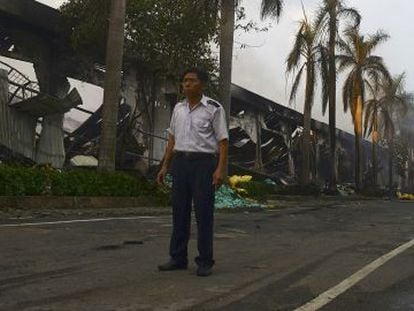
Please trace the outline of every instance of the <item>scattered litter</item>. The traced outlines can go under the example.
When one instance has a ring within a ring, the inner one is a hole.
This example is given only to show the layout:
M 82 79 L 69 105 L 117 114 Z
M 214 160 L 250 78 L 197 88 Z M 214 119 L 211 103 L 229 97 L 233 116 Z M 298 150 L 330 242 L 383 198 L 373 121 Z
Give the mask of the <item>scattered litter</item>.
M 223 184 L 215 193 L 215 209 L 229 208 L 233 209 L 234 208 L 263 208 L 264 206 L 251 199 L 247 199 L 240 196 L 236 191 L 232 189 L 229 185 Z M 248 175 L 243 176 L 239 176 L 235 175 L 229 178 L 229 182 L 230 184 L 236 182 L 243 182 L 250 181 L 253 177 Z M 172 188 L 172 177 L 169 173 L 165 179 L 165 183 L 167 187 Z M 234 177 L 232 181 L 230 181 L 232 177 Z
M 269 185 L 276 186 L 277 184 L 276 182 L 269 178 L 268 178 L 263 181 L 264 183 Z
M 236 187 L 238 183 L 243 182 L 250 182 L 252 180 L 252 176 L 248 175 L 238 176 L 240 175 L 234 175 L 230 177 L 229 178 L 229 184 L 232 188 Z
M 97 167 L 98 165 L 98 161 L 95 157 L 91 156 L 79 155 L 77 155 L 70 159 L 70 164 L 71 166 L 80 167 Z
M 403 200 L 414 200 L 414 194 L 404 193 L 399 192 L 401 191 L 397 191 L 396 194 L 398 199 Z
M 355 194 L 355 190 L 352 184 L 341 184 L 336 186 L 338 191 L 341 196 L 349 196 Z
M 215 192 L 215 208 L 219 209 L 222 208 L 263 208 L 263 206 L 255 201 L 248 199 L 243 198 L 227 185 L 223 185 Z
M 247 183 L 251 181 L 252 180 L 252 176 L 248 175 L 238 176 L 240 175 L 234 175 L 230 177 L 229 178 L 229 183 L 230 187 L 238 193 L 245 195 L 248 195 L 248 191 L 246 189 L 238 187 L 236 186 L 240 183 Z

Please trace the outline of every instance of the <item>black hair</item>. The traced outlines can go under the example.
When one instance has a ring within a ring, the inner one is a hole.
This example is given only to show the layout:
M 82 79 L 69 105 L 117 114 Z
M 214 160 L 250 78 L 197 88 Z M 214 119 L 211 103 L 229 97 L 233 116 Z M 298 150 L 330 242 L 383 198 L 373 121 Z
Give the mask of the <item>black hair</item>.
M 189 73 L 195 73 L 200 81 L 206 84 L 207 84 L 209 80 L 209 77 L 208 72 L 201 68 L 194 67 L 186 70 L 184 72 L 182 76 L 182 81 L 184 77 L 184 76 Z

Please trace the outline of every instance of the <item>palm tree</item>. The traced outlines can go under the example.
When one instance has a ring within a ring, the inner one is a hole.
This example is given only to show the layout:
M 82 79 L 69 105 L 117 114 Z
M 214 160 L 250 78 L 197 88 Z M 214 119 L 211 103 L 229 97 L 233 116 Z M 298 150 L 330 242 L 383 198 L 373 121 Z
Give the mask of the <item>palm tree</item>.
M 382 103 L 379 97 L 381 88 L 379 84 L 371 85 L 373 84 L 369 83 L 367 85 L 371 95 L 371 98 L 364 102 L 364 111 L 365 115 L 364 122 L 364 137 L 371 135 L 372 139 L 372 171 L 373 179 L 372 181 L 374 188 L 378 186 L 378 163 L 377 148 L 379 140 L 379 126 L 381 122 L 387 118 L 387 115 L 385 114 L 386 110 L 382 108 Z
M 363 107 L 364 99 L 368 81 L 376 82 L 389 75 L 388 71 L 381 57 L 371 54 L 379 44 L 387 40 L 390 36 L 380 31 L 371 36 L 366 37 L 360 34 L 358 28 L 351 28 L 345 31 L 345 41 L 339 41 L 339 48 L 343 54 L 337 56 L 340 72 L 349 71 L 343 87 L 343 101 L 345 113 L 350 108 L 353 119 L 355 138 L 355 182 L 357 191 L 360 191 L 362 186 L 362 127 Z
M 382 119 L 380 121 L 380 126 L 381 126 L 383 135 L 388 144 L 389 158 L 388 172 L 389 182 L 388 180 L 389 186 L 390 196 L 393 196 L 393 185 L 394 141 L 396 133 L 397 125 L 395 121 L 407 113 L 408 108 L 413 102 L 413 93 L 407 93 L 404 89 L 405 74 L 404 73 L 392 78 L 384 80 L 381 86 L 381 91 L 382 95 L 379 101 L 380 103 Z
M 361 17 L 357 10 L 344 6 L 344 0 L 323 0 L 323 3 L 317 14 L 316 22 L 322 33 L 328 33 L 327 47 L 328 47 L 328 79 L 326 84 L 327 88 L 324 89 L 323 104 L 323 113 L 325 113 L 327 104 L 329 101 L 329 115 L 330 159 L 330 171 L 329 186 L 331 190 L 336 190 L 337 177 L 336 168 L 336 79 L 337 81 L 336 75 L 335 52 L 339 22 L 343 18 L 350 18 L 354 25 L 355 26 L 359 25 Z
M 287 73 L 296 73 L 292 87 L 290 97 L 290 101 L 292 101 L 296 98 L 298 87 L 304 72 L 306 71 L 306 87 L 305 91 L 304 116 L 303 149 L 302 151 L 303 159 L 302 184 L 309 184 L 310 170 L 310 155 L 311 133 L 311 111 L 314 99 L 316 80 L 316 67 L 321 50 L 317 40 L 318 30 L 307 18 L 305 13 L 304 19 L 300 22 L 294 46 L 287 58 Z
M 106 55 L 106 72 L 104 88 L 104 98 L 102 114 L 102 128 L 99 152 L 99 171 L 113 171 L 115 167 L 116 141 L 117 130 L 118 110 L 121 82 L 121 72 L 124 41 L 124 31 L 126 4 L 126 0 L 111 0 L 111 9 Z

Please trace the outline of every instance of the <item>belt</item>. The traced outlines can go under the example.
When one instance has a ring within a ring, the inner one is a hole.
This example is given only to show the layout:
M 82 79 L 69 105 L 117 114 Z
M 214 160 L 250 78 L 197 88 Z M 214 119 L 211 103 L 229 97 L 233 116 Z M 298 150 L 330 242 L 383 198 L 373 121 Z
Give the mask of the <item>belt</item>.
M 191 160 L 208 159 L 215 159 L 216 157 L 216 155 L 212 153 L 196 152 L 177 151 L 176 152 L 175 150 L 174 155 L 176 158 L 183 158 Z

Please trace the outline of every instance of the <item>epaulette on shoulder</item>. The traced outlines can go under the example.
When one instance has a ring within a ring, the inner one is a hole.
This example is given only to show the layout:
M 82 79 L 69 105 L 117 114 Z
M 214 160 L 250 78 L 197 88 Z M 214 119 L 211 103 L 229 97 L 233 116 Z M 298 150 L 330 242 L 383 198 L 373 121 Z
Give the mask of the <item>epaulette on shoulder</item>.
M 209 99 L 208 101 L 207 99 L 207 103 L 216 107 L 217 108 L 221 107 L 220 106 L 220 104 L 213 100 Z

